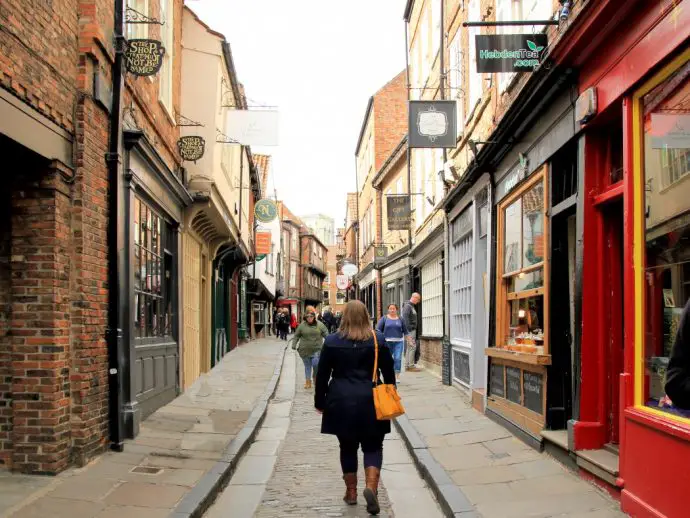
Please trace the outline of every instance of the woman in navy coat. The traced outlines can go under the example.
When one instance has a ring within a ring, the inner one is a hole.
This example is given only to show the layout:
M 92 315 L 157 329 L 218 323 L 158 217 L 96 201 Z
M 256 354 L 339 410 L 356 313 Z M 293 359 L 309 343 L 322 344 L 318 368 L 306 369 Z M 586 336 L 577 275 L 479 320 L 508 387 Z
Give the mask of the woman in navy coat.
M 377 376 L 382 375 L 385 383 L 396 384 L 393 358 L 382 334 L 372 329 L 368 312 L 363 303 L 351 300 L 346 306 L 338 332 L 327 337 L 322 348 L 315 389 L 315 408 L 323 413 L 321 433 L 337 435 L 340 445 L 340 461 L 346 486 L 345 501 L 351 505 L 357 504 L 357 453 L 360 445 L 364 455 L 366 486 L 363 494 L 367 502 L 367 510 L 372 514 L 379 514 L 377 491 L 383 456 L 383 442 L 385 434 L 390 433 L 390 421 L 377 421 L 373 399 L 374 337 L 375 332 L 379 348 L 378 371 Z

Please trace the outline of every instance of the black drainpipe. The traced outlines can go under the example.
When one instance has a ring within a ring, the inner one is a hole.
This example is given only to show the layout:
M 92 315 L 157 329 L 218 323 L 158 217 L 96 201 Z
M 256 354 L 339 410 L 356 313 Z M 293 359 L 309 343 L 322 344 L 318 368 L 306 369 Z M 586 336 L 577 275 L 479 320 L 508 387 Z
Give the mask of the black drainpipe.
M 124 383 L 122 377 L 124 362 L 123 334 L 119 318 L 120 300 L 118 242 L 119 227 L 118 223 L 120 212 L 119 208 L 122 118 L 122 97 L 124 86 L 124 54 L 126 41 L 124 36 L 125 20 L 125 0 L 115 0 L 114 19 L 114 34 L 115 56 L 112 72 L 113 82 L 112 103 L 110 121 L 110 134 L 108 151 L 105 157 L 108 169 L 108 238 L 108 321 L 106 333 L 109 369 L 108 381 L 109 387 L 109 422 L 111 450 L 123 451 L 124 427 L 122 409 Z

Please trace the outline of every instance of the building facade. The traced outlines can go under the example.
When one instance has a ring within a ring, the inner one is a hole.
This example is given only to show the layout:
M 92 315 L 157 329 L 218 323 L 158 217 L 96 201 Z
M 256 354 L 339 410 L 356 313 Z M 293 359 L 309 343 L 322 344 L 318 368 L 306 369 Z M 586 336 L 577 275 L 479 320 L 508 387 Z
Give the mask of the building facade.
M 335 243 L 335 223 L 332 217 L 322 214 L 313 214 L 299 217 L 305 225 L 310 229 L 325 246 L 333 246 Z
M 373 180 L 392 152 L 399 144 L 407 129 L 406 75 L 404 70 L 371 97 L 367 106 L 355 152 L 358 195 L 356 202 L 358 247 L 357 258 L 359 271 L 356 280 L 359 296 L 366 306 L 373 320 L 377 320 L 382 314 L 382 291 L 380 273 L 375 262 L 375 250 L 382 245 L 382 231 L 381 227 L 382 199 L 381 195 L 373 186 Z

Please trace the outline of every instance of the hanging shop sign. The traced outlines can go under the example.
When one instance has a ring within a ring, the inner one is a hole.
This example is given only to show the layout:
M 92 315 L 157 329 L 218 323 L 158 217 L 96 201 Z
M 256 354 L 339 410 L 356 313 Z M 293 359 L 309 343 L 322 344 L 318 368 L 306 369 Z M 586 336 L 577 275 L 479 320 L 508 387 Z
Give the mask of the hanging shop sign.
M 374 263 L 377 264 L 384 263 L 387 258 L 388 254 L 388 250 L 386 246 L 377 246 L 374 250 Z
M 475 35 L 476 49 L 477 73 L 526 72 L 532 72 L 540 65 L 544 52 L 548 45 L 547 35 L 542 33 L 536 34 L 515 34 Z
M 358 269 L 357 266 L 351 263 L 347 263 L 343 265 L 342 270 L 343 274 L 349 277 L 352 277 L 358 273 Z
M 199 136 L 183 136 L 178 140 L 177 144 L 179 152 L 183 160 L 195 162 L 203 157 L 205 149 L 205 140 Z
M 258 201 L 255 205 L 254 212 L 255 217 L 259 222 L 264 223 L 269 223 L 276 219 L 278 214 L 278 208 L 276 204 L 273 200 L 267 199 L 263 199 Z
M 411 210 L 410 195 L 387 195 L 387 222 L 389 230 L 409 230 L 411 223 Z
M 271 232 L 269 231 L 267 232 L 256 232 L 255 237 L 255 250 L 256 254 L 261 255 L 271 254 Z
M 279 138 L 280 116 L 278 111 L 272 110 L 254 110 L 229 110 L 226 117 L 226 121 L 225 132 L 226 136 L 240 144 L 251 146 L 279 146 Z
M 449 100 L 437 101 L 409 101 L 408 142 L 409 148 L 456 148 L 456 143 L 457 112 L 455 100 Z
M 159 71 L 162 66 L 165 49 L 160 41 L 148 39 L 133 39 L 128 41 L 125 53 L 125 61 L 127 71 L 136 76 L 141 77 L 155 75 Z
M 349 286 L 349 279 L 347 275 L 337 275 L 336 278 L 336 287 L 340 290 L 346 290 Z

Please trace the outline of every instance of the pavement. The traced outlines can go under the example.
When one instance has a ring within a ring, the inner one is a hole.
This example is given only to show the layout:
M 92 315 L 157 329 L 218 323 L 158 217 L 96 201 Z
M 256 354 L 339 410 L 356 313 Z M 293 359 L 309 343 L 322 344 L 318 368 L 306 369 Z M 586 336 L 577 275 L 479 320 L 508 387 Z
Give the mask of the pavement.
M 359 502 L 358 506 L 347 506 L 342 500 L 344 489 L 339 462 L 339 451 L 336 437 L 320 434 L 321 417 L 313 408 L 313 390 L 304 390 L 304 372 L 301 361 L 293 351 L 289 350 L 285 358 L 285 365 L 277 391 L 267 410 L 266 418 L 254 442 L 239 464 L 229 484 L 206 514 L 205 518 L 352 517 L 368 517 L 362 495 L 364 476 L 360 452 Z M 444 516 L 430 490 L 420 476 L 400 437 L 395 432 L 388 435 L 384 444 L 384 460 L 379 491 L 382 517 L 411 518 L 435 518 Z
M 210 373 L 203 375 L 183 394 L 142 422 L 139 437 L 126 443 L 123 453 L 107 452 L 82 468 L 69 470 L 55 477 L 39 477 L 0 473 L 0 517 L 31 518 L 50 516 L 54 518 L 151 518 L 166 517 L 177 511 L 176 516 L 189 516 L 207 500 L 207 492 L 212 491 L 229 476 L 260 425 L 268 402 L 277 384 L 286 343 L 273 339 L 261 339 L 241 346 L 230 352 Z
M 407 414 L 395 422 L 417 464 L 436 494 L 446 516 L 496 518 L 558 517 L 577 518 L 615 518 L 627 516 L 620 511 L 619 504 L 599 488 L 583 479 L 547 454 L 538 452 L 515 437 L 504 428 L 472 408 L 467 396 L 457 388 L 443 385 L 438 377 L 426 372 L 404 374 L 399 389 Z

